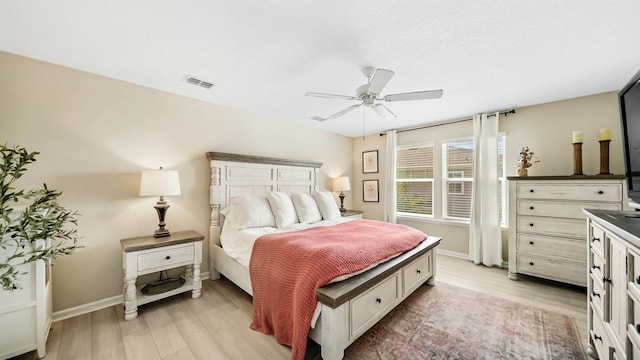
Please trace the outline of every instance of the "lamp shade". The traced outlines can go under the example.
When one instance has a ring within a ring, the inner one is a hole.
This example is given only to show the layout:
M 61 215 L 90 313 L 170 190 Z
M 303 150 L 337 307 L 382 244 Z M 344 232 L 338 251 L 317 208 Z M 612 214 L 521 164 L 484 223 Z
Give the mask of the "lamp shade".
M 142 172 L 140 184 L 140 196 L 176 196 L 181 195 L 179 177 L 178 171 L 160 169 L 158 170 L 146 170 Z
M 333 191 L 347 191 L 351 190 L 350 188 L 350 184 L 349 177 L 338 177 L 333 179 Z

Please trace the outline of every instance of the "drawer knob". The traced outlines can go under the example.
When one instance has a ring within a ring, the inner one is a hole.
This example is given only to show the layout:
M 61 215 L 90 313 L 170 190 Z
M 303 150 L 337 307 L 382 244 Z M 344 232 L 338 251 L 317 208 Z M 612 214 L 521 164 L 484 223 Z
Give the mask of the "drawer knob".
M 592 296 L 595 297 L 601 297 L 599 293 L 593 292 L 592 291 Z
M 592 237 L 592 242 L 599 241 L 600 241 L 600 239 L 596 237 Z
M 532 206 L 528 207 L 531 209 L 529 210 L 534 210 L 534 207 Z
M 636 324 L 636 330 L 639 334 L 640 332 L 640 324 Z
M 379 304 L 383 301 L 382 300 L 381 298 L 376 298 L 375 302 Z
M 640 277 L 639 275 L 636 279 L 636 284 L 640 285 Z
M 534 242 L 532 241 L 529 242 L 530 245 L 534 245 Z
M 422 272 L 420 271 L 422 270 L 418 269 L 416 270 L 417 274 L 420 274 Z
M 532 223 L 529 224 L 531 228 L 532 227 L 535 225 Z
M 599 336 L 594 334 L 594 340 L 597 340 L 602 342 L 602 337 Z
M 168 255 L 164 258 L 167 260 L 170 260 L 171 258 L 172 257 Z
M 597 194 L 603 194 L 605 193 L 601 190 L 597 192 L 599 193 Z
M 534 262 L 529 262 L 529 265 L 532 266 L 534 265 Z
M 594 265 L 593 264 L 592 269 L 596 269 L 600 270 L 601 269 L 599 265 Z
M 529 192 L 532 193 L 535 191 L 532 189 L 530 189 Z

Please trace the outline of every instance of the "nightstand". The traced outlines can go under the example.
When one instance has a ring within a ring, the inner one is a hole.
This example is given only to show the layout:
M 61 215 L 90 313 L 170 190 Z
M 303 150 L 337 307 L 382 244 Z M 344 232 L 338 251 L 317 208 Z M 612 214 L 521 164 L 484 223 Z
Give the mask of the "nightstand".
M 200 298 L 202 285 L 200 274 L 200 267 L 202 260 L 202 242 L 204 236 L 195 231 L 189 231 L 175 232 L 166 237 L 154 238 L 152 235 L 121 240 L 123 255 L 124 287 L 123 292 L 125 307 L 125 320 L 135 319 L 138 314 L 138 306 L 187 291 L 192 291 L 192 298 Z M 136 280 L 138 276 L 175 268 L 185 265 L 184 284 L 178 288 L 157 294 L 149 295 L 143 294 L 141 290 L 145 284 L 136 286 Z
M 347 209 L 345 212 L 341 212 L 342 217 L 352 218 L 357 219 L 362 219 L 362 217 L 363 211 L 357 210 L 351 210 Z

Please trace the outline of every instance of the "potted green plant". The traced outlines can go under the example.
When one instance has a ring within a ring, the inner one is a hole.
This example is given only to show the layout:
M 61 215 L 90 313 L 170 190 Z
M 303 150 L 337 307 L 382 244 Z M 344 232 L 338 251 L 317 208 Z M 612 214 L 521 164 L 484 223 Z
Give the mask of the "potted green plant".
M 67 210 L 57 202 L 62 192 L 50 189 L 43 183 L 43 188 L 34 190 L 16 189 L 13 184 L 25 174 L 28 165 L 36 161 L 36 157 L 40 152 L 28 152 L 25 148 L 17 147 L 10 148 L 5 144 L 0 147 L 0 254 L 8 254 L 0 256 L 0 284 L 4 290 L 14 290 L 20 287 L 18 266 L 39 260 L 49 260 L 58 256 L 71 254 L 78 247 L 77 228 L 77 212 Z

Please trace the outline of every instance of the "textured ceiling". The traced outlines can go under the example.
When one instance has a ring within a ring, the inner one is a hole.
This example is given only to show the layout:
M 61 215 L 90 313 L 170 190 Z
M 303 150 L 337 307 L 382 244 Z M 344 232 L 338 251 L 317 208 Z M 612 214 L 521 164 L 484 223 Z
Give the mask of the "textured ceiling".
M 475 113 L 506 109 L 617 90 L 640 68 L 640 0 L 440 1 L 414 0 L 399 1 L 317 1 L 307 0 L 257 1 L 67 1 L 17 1 L 1 0 L 0 5 L 0 50 L 77 69 L 286 121 L 354 137 L 360 135 L 465 117 Z M 357 87 L 367 82 L 360 70 L 367 66 L 391 69 L 395 75 L 381 94 L 437 89 L 445 89 L 442 99 L 386 103 L 399 118 L 393 120 L 383 119 L 370 109 L 358 110 L 324 123 L 311 120 L 312 115 L 326 117 L 355 103 L 345 100 L 304 97 L 306 91 L 353 95 Z M 208 90 L 185 83 L 187 74 L 212 82 L 216 86 Z

